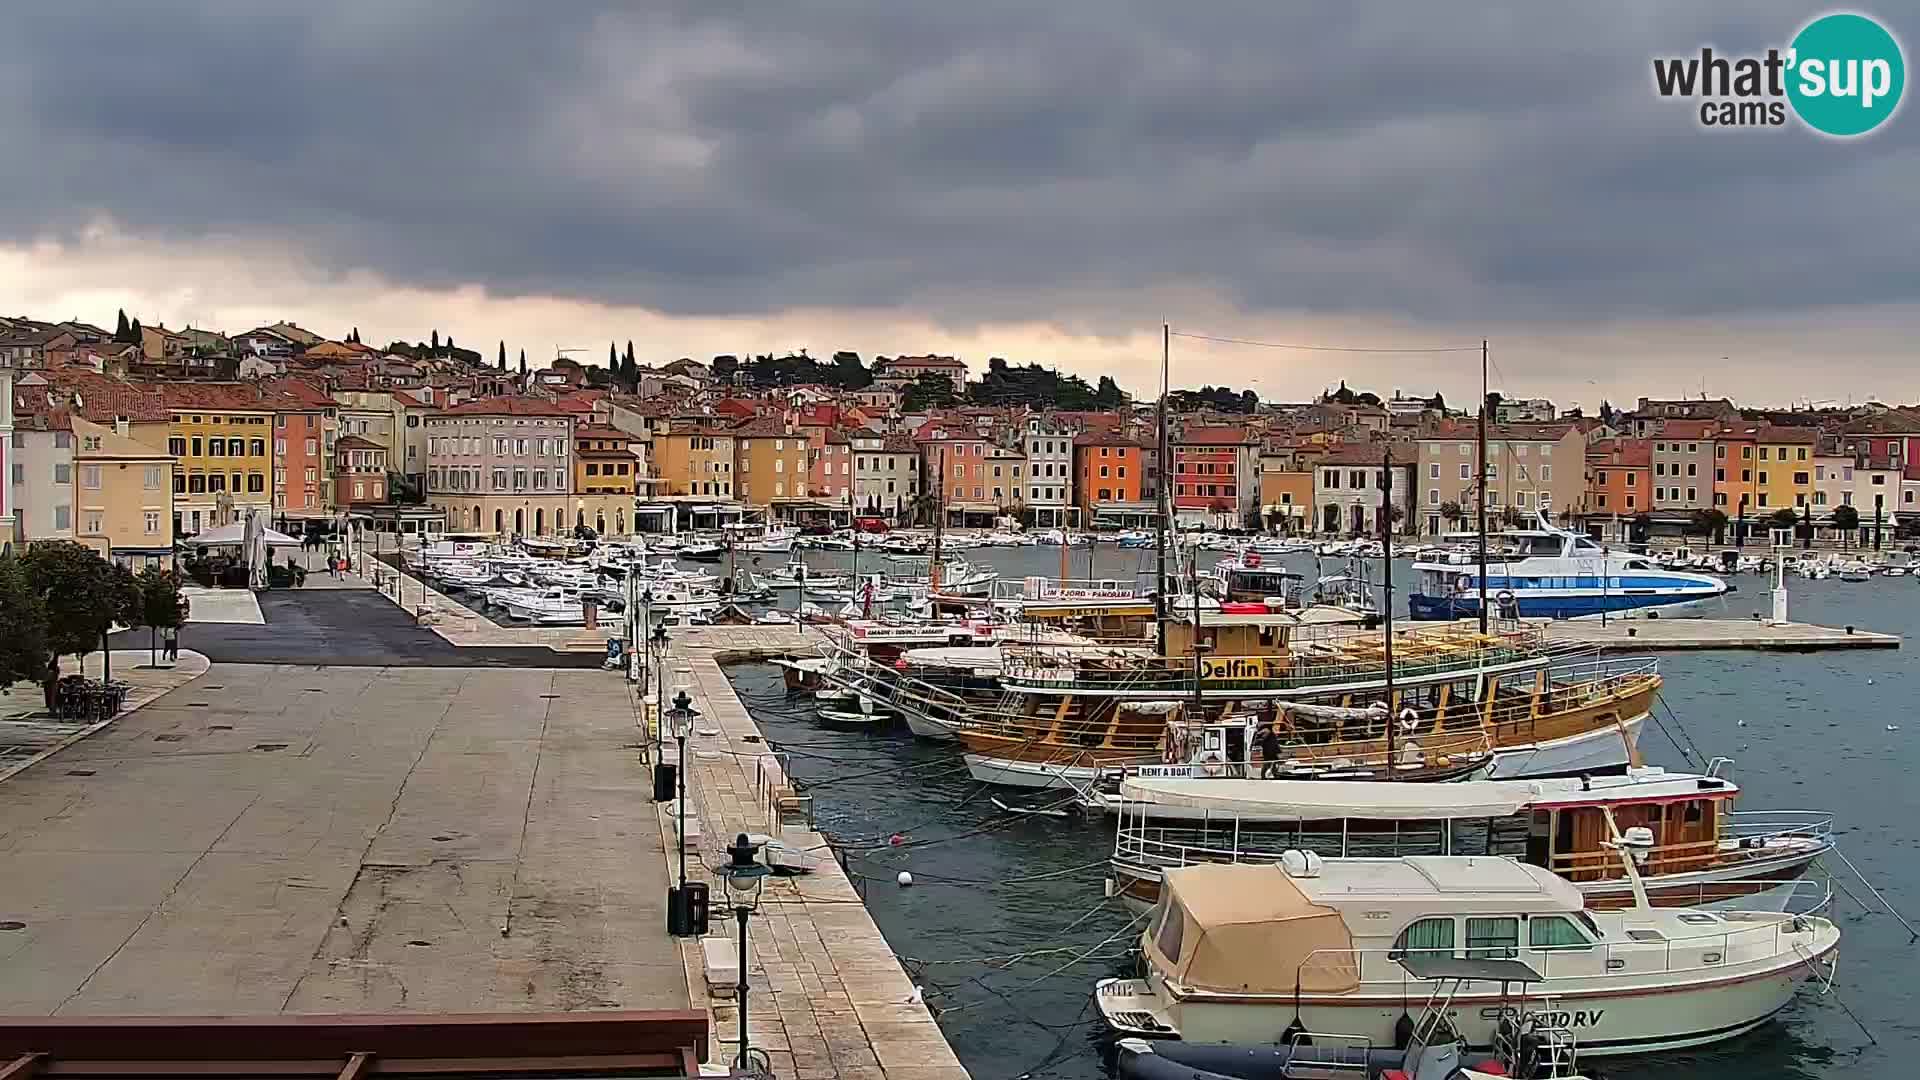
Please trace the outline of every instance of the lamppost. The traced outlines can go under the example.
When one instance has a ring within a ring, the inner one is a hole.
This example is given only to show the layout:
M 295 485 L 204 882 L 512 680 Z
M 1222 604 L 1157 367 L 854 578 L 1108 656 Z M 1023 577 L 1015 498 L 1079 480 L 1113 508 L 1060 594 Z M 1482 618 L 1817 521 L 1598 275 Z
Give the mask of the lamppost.
M 633 626 L 628 639 L 631 645 L 629 660 L 629 682 L 639 683 L 643 702 L 647 692 L 647 663 L 645 657 L 652 623 L 650 612 L 652 593 L 649 587 L 640 592 L 637 606 L 630 601 L 629 611 Z M 629 570 L 629 581 L 633 581 L 633 572 Z
M 654 676 L 651 684 L 658 708 L 664 710 L 665 705 L 664 682 L 664 665 L 670 642 L 666 626 L 662 623 L 653 627 L 653 633 L 648 637 L 646 645 L 653 662 Z
M 741 1074 L 751 1073 L 748 1015 L 748 919 L 759 905 L 764 882 L 769 873 L 768 868 L 756 859 L 756 848 L 742 832 L 727 850 L 730 860 L 725 881 L 726 891 L 737 920 L 739 950 L 738 955 L 738 1029 L 739 1051 L 736 1067 Z
M 675 694 L 669 718 L 678 746 L 677 769 L 678 798 L 676 806 L 679 877 L 680 888 L 684 891 L 687 881 L 685 833 L 686 813 L 686 778 L 688 770 L 686 754 L 686 744 L 691 732 L 695 712 L 692 708 L 689 696 L 683 688 Z

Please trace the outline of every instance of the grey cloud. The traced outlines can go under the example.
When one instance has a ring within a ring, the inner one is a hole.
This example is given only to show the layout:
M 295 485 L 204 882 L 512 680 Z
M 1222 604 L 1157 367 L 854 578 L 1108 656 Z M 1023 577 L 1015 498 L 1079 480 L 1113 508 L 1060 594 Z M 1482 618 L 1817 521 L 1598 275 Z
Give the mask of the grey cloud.
M 479 282 L 500 293 L 560 294 L 697 314 L 754 314 L 796 305 L 908 306 L 943 322 L 1046 317 L 1117 328 L 1141 320 L 1140 297 L 1197 288 L 1259 311 L 1380 312 L 1457 321 L 1720 314 L 1913 299 L 1920 163 L 1912 109 L 1870 140 L 1838 144 L 1798 131 L 1704 133 L 1685 106 L 1652 97 L 1651 56 L 1779 44 L 1812 10 L 1776 1 L 1689 12 L 1654 2 L 1592 6 L 1174 4 L 1104 0 L 949 5 L 834 2 L 620 6 L 358 2 L 304 6 L 206 3 L 46 4 L 15 14 L 0 47 L 1 239 L 63 235 L 106 213 L 137 232 L 179 240 L 233 234 L 296 246 L 327 270 L 372 269 L 413 285 Z

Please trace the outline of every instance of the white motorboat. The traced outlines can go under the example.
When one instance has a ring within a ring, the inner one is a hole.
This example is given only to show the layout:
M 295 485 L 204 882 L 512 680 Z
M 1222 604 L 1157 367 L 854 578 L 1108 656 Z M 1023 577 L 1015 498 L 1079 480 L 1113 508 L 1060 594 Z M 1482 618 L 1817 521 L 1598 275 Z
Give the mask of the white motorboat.
M 822 590 L 833 590 L 844 589 L 848 584 L 847 576 L 827 571 L 816 571 L 796 559 L 784 565 L 758 571 L 759 582 L 767 587 L 777 589 L 796 589 L 804 586 L 809 594 Z
M 578 589 L 553 586 L 539 589 L 520 590 L 502 598 L 500 604 L 511 618 L 548 626 L 582 625 L 584 621 L 584 606 Z
M 1787 1006 L 1801 980 L 1830 981 L 1840 933 L 1829 919 L 1785 912 L 1713 911 L 1640 905 L 1619 912 L 1588 912 L 1578 888 L 1544 868 L 1487 856 L 1415 856 L 1375 859 L 1327 859 L 1292 851 L 1278 865 L 1196 865 L 1167 872 L 1163 896 L 1140 942 L 1148 977 L 1099 981 L 1094 1000 L 1108 1026 L 1122 1034 L 1208 1043 L 1269 1043 L 1290 1026 L 1393 1045 L 1399 1018 L 1440 986 L 1417 973 L 1419 962 L 1486 965 L 1458 989 L 1453 1017 L 1461 1035 L 1474 1047 L 1492 1046 L 1502 1018 L 1550 1013 L 1577 1037 L 1582 1056 L 1627 1055 L 1702 1046 L 1754 1030 Z M 1538 973 L 1538 999 L 1516 1003 L 1499 966 L 1515 960 Z M 1638 895 L 1639 877 L 1623 858 Z

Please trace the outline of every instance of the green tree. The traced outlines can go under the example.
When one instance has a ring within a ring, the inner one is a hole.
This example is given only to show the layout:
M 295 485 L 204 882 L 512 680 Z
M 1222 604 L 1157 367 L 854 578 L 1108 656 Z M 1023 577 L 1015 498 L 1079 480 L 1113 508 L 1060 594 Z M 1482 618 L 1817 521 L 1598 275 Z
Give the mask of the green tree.
M 118 309 L 116 327 L 113 338 L 116 343 L 128 343 L 130 333 L 130 324 L 124 309 Z
M 1843 546 L 1847 545 L 1860 524 L 1860 516 L 1858 510 L 1850 504 L 1843 504 L 1834 508 L 1832 515 L 1832 522 L 1835 528 L 1840 531 Z
M 610 341 L 607 367 L 609 371 L 617 373 L 619 369 L 619 363 L 616 345 L 614 342 Z
M 1704 537 L 1711 537 L 1714 544 L 1722 543 L 1728 520 L 1727 515 L 1716 508 L 1700 508 L 1694 510 L 1689 520 L 1689 531 Z
M 437 355 L 440 349 L 439 340 L 437 329 L 432 329 L 430 339 L 430 346 L 433 354 Z
M 721 354 L 713 357 L 710 370 L 715 381 L 723 385 L 731 385 L 734 381 L 740 367 L 739 357 L 729 354 Z
M 507 363 L 506 351 L 503 338 L 499 343 L 497 358 L 497 365 L 499 370 L 505 370 Z
M 519 374 L 523 376 L 527 375 L 527 360 L 524 348 L 519 351 L 518 364 Z
M 1460 503 L 1453 501 L 1447 501 L 1442 503 L 1439 509 L 1440 516 L 1450 524 L 1457 524 L 1464 516 L 1464 511 Z
M 30 588 L 41 600 L 46 609 L 46 648 L 53 658 L 69 654 L 81 659 L 101 644 L 114 621 L 137 626 L 140 599 L 130 571 L 110 563 L 88 548 L 70 541 L 42 541 L 31 546 L 21 562 Z
M 128 344 L 140 345 L 143 340 L 143 328 L 139 319 L 136 317 L 131 320 L 129 329 Z
M 1094 408 L 1103 411 L 1111 411 L 1120 408 L 1123 402 L 1123 394 L 1111 376 L 1101 375 L 1094 393 Z
M 139 623 L 150 628 L 150 647 L 154 654 L 152 662 L 157 665 L 157 635 L 161 629 L 176 629 L 182 625 L 185 613 L 180 580 L 177 574 L 152 563 L 135 576 L 135 584 L 139 594 Z
M 858 353 L 844 350 L 835 353 L 828 375 L 830 384 L 838 388 L 850 390 L 864 389 L 872 384 L 873 380 L 872 374 L 863 363 Z
M 1798 524 L 1798 515 L 1794 509 L 1784 507 L 1774 511 L 1770 516 L 1771 526 L 1778 529 L 1794 529 Z
M 929 408 L 946 407 L 955 404 L 958 400 L 950 377 L 932 371 L 922 374 L 904 390 L 901 409 L 908 412 L 919 412 Z
M 0 557 L 0 685 L 26 680 L 41 681 L 47 668 L 46 619 L 45 606 L 39 595 L 30 586 L 19 559 L 9 554 Z

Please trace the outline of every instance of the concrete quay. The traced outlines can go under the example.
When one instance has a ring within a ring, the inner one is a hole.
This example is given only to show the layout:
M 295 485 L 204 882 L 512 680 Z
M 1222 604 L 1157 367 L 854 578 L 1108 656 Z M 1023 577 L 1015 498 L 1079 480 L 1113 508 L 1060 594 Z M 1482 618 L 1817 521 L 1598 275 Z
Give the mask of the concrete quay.
M 1642 652 L 1700 650 L 1815 651 L 1845 649 L 1899 648 L 1903 641 L 1898 635 L 1802 623 L 1775 624 L 1748 619 L 1612 619 L 1604 624 L 1594 619 L 1543 622 L 1545 633 L 1553 644 L 1597 649 L 1603 652 Z
M 804 649 L 808 641 L 795 629 L 772 627 L 701 627 L 677 639 L 668 667 L 666 694 L 685 688 L 700 713 L 689 745 L 688 808 L 697 828 L 689 827 L 689 877 L 710 882 L 715 949 L 735 956 L 734 920 L 725 907 L 725 887 L 709 868 L 725 866 L 725 847 L 738 832 L 772 834 L 815 857 L 810 874 L 767 879 L 759 909 L 750 919 L 748 1029 L 751 1045 L 767 1051 L 775 1076 L 805 1080 L 964 1080 L 968 1076 L 926 1006 L 914 1000 L 914 987 L 821 835 L 805 824 L 806 811 L 720 665 L 724 659 Z M 733 1001 L 709 997 L 715 1061 L 738 1042 L 738 1012 Z M 706 985 L 706 948 L 698 941 L 682 942 L 688 984 L 700 998 Z M 660 803 L 661 835 L 669 864 L 675 862 L 673 805 Z

